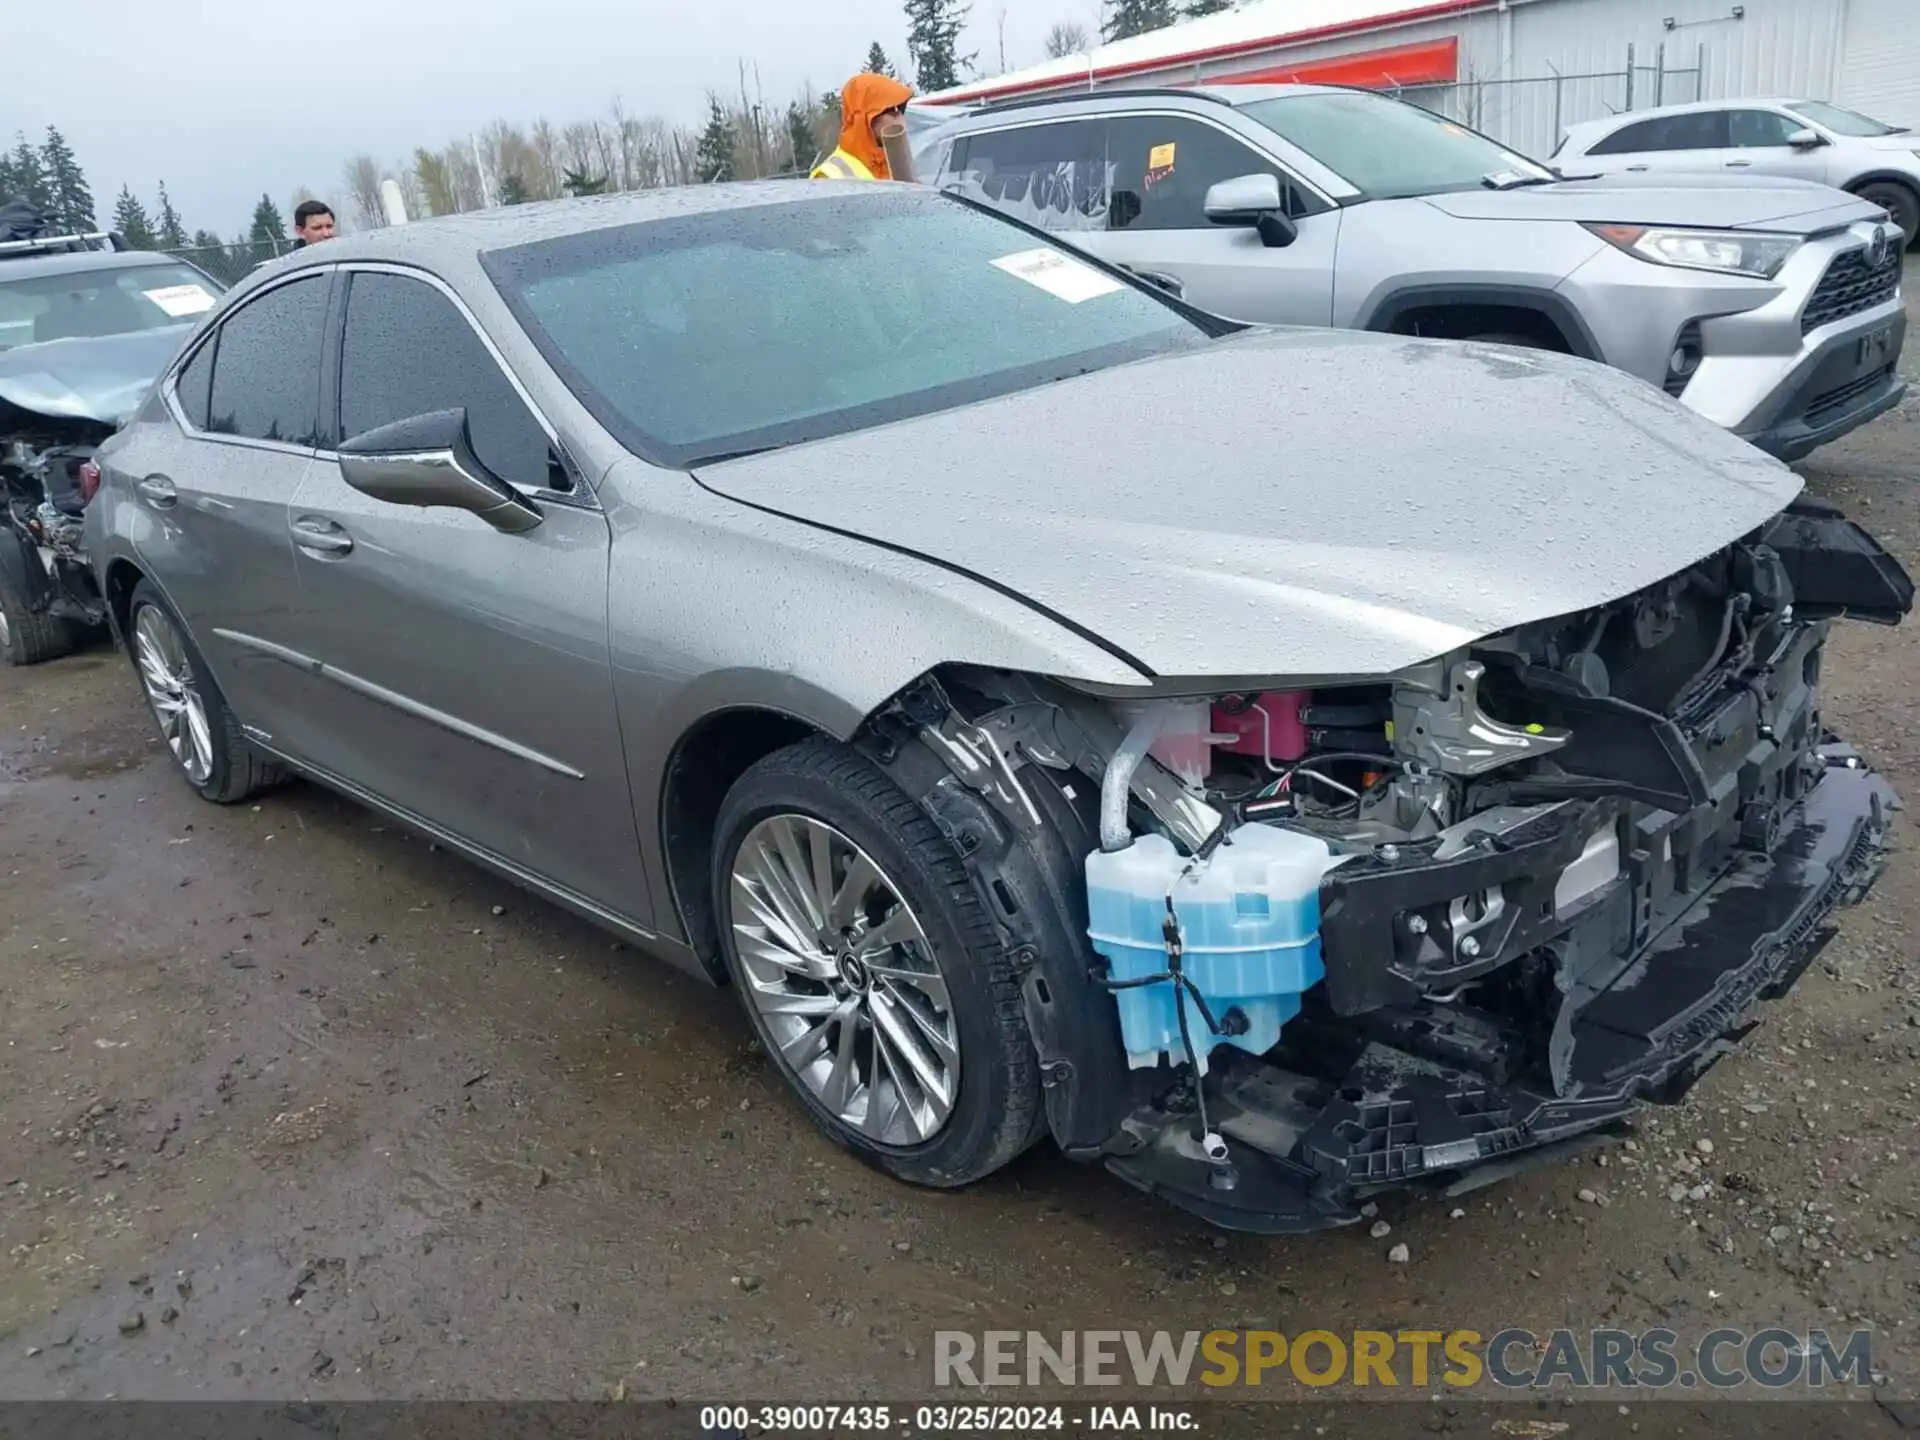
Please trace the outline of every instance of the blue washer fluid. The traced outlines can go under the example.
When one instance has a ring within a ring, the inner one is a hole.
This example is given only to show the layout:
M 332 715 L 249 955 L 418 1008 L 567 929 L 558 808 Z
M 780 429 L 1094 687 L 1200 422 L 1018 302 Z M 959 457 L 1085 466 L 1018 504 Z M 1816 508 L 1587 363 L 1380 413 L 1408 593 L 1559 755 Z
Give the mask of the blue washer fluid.
M 1251 822 L 1235 830 L 1206 863 L 1185 874 L 1189 861 L 1163 835 L 1145 835 L 1120 852 L 1094 851 L 1086 860 L 1090 935 L 1094 949 L 1108 961 L 1113 980 L 1139 979 L 1167 970 L 1163 924 L 1170 892 L 1183 941 L 1183 969 L 1200 990 L 1217 1022 L 1236 1007 L 1248 1020 L 1244 1034 L 1212 1034 L 1191 995 L 1183 994 L 1190 1034 L 1203 1075 L 1210 1050 L 1225 1041 L 1257 1055 L 1276 1045 L 1282 1026 L 1299 1012 L 1301 994 L 1324 976 L 1320 937 L 1319 885 L 1335 858 L 1326 843 L 1306 834 Z M 1185 1063 L 1172 981 L 1114 992 L 1130 1067 Z

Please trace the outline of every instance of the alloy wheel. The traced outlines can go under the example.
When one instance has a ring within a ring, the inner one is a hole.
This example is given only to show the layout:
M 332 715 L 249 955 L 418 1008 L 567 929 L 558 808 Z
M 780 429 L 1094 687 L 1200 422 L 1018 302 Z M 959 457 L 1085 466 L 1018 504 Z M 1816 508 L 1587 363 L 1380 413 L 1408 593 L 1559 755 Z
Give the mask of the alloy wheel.
M 11 628 L 4 607 L 0 605 L 0 650 L 6 650 L 11 645 Z
M 144 690 L 166 743 L 189 780 L 196 785 L 204 785 L 212 774 L 213 756 L 206 707 L 187 656 L 185 641 L 171 619 L 156 606 L 148 605 L 141 609 L 135 621 L 135 660 Z
M 910 1147 L 929 1140 L 946 1124 L 958 1096 L 960 1061 L 958 1028 L 947 985 L 921 923 L 897 887 L 876 862 L 843 833 L 807 815 L 779 814 L 760 821 L 744 836 L 731 863 L 730 924 L 748 999 L 792 1075 L 840 1122 L 876 1143 Z

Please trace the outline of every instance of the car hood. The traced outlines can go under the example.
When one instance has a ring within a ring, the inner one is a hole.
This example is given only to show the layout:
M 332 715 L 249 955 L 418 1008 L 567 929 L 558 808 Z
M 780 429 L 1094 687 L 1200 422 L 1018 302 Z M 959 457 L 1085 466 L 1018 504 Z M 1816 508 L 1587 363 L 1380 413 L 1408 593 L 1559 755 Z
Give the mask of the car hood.
M 1150 675 L 1304 678 L 1384 674 L 1503 630 L 1615 600 L 1682 570 L 1766 521 L 1800 491 L 1794 473 L 1638 380 L 1582 360 L 1493 346 L 1336 331 L 1257 331 L 1178 356 L 1108 369 L 1004 398 L 699 469 L 697 479 L 720 496 L 931 559 L 1015 593 L 1096 637 Z
M 118 426 L 136 410 L 156 377 L 162 372 L 192 329 L 191 324 L 106 337 L 57 339 L 0 351 L 0 399 L 21 409 L 52 418 L 87 420 Z
M 1819 183 L 1775 177 L 1747 178 L 1708 173 L 1657 175 L 1608 175 L 1500 191 L 1480 190 L 1432 195 L 1426 202 L 1450 215 L 1467 219 L 1539 220 L 1771 230 L 1810 234 L 1877 217 L 1880 208 Z M 1566 167 L 1575 172 L 1580 162 L 1574 159 Z

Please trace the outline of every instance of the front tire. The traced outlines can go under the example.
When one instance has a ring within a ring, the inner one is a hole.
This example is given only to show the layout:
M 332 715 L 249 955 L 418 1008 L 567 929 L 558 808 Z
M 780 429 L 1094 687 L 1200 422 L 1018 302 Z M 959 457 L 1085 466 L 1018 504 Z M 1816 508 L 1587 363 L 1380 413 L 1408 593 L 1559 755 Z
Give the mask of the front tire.
M 1911 247 L 1920 231 L 1920 194 L 1896 182 L 1887 181 L 1867 184 L 1857 192 L 1859 198 L 1883 207 L 1904 235 L 1903 251 Z
M 777 752 L 751 767 L 729 792 L 718 817 L 711 879 L 724 959 L 759 1039 L 814 1121 L 840 1145 L 903 1180 L 933 1187 L 958 1187 L 993 1173 L 1034 1143 L 1044 1123 L 1035 1052 L 1025 1027 L 1019 985 L 955 850 L 920 807 L 867 758 L 836 742 L 815 738 Z
M 67 622 L 30 608 L 26 596 L 14 577 L 4 565 L 0 565 L 0 657 L 16 667 L 37 664 L 68 654 L 74 647 L 74 636 Z M 0 536 L 0 544 L 13 544 L 12 536 Z
M 132 593 L 127 626 L 129 652 L 148 705 L 177 769 L 201 797 L 218 804 L 238 804 L 279 781 L 281 771 L 252 748 L 182 623 L 151 583 L 142 579 Z

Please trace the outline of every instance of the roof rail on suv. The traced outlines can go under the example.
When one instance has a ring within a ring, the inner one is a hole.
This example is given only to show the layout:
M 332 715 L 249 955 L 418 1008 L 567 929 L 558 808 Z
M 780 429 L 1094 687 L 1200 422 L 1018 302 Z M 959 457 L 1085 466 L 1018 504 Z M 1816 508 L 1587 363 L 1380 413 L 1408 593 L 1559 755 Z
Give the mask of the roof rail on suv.
M 116 232 L 102 231 L 48 236 L 0 242 L 0 259 L 29 255 L 101 249 L 103 241 L 106 248 L 118 251 L 127 248 L 124 239 Z
M 1157 86 L 1134 88 L 1119 87 L 1111 89 L 1062 92 L 990 102 L 968 112 L 970 116 L 1000 113 L 1009 110 L 1097 99 L 1151 97 L 1191 99 L 1232 108 L 1232 102 L 1224 96 L 1186 87 Z

